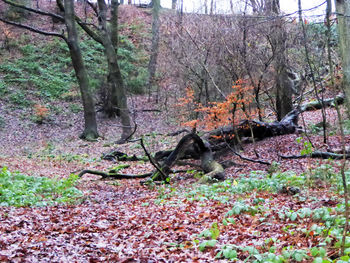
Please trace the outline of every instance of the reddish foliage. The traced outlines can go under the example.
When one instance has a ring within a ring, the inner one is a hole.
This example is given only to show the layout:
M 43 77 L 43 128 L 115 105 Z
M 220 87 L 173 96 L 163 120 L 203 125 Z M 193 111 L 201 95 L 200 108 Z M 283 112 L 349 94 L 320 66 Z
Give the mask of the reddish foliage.
M 237 125 L 241 120 L 246 119 L 250 120 L 256 118 L 257 113 L 255 109 L 250 106 L 253 100 L 252 87 L 248 85 L 241 80 L 238 80 L 232 87 L 233 91 L 221 102 L 211 102 L 209 106 L 205 106 L 200 103 L 195 102 L 194 97 L 194 92 L 189 86 L 186 90 L 186 97 L 178 99 L 181 102 L 176 105 L 181 109 L 181 119 L 182 125 L 191 127 L 193 128 L 198 126 L 202 127 L 206 130 L 210 130 L 229 125 Z M 188 121 L 185 121 L 193 111 L 202 113 L 202 118 Z

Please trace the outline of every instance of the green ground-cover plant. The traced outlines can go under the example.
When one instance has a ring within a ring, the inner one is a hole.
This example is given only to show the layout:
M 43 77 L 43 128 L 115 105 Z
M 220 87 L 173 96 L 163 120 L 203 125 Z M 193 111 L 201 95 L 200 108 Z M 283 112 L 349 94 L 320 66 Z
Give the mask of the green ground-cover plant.
M 184 198 L 191 202 L 205 202 L 211 200 L 217 201 L 221 203 L 226 203 L 230 201 L 234 195 L 243 195 L 248 193 L 264 191 L 274 193 L 279 191 L 284 187 L 302 187 L 305 185 L 306 179 L 305 175 L 298 175 L 291 171 L 283 172 L 278 172 L 270 174 L 267 174 L 261 171 L 255 171 L 247 175 L 242 175 L 234 179 L 229 179 L 222 182 L 218 182 L 211 184 L 193 184 L 193 186 L 188 188 L 184 191 L 183 189 L 179 190 L 171 186 L 165 185 L 159 191 L 158 199 L 154 202 L 157 204 L 161 204 L 165 205 L 169 204 L 173 205 L 174 201 L 166 200 L 176 196 L 179 199 Z M 193 174 L 191 170 L 189 173 Z M 259 200 L 258 203 L 263 201 Z M 196 176 L 195 172 L 194 176 Z
M 64 98 L 63 95 L 78 89 L 67 45 L 62 41 L 55 39 L 51 41 L 40 43 L 22 42 L 18 45 L 16 58 L 12 57 L 10 53 L 3 55 L 3 60 L 0 66 L 0 95 L 5 95 L 12 104 L 25 108 L 34 104 L 31 100 L 43 99 L 49 101 Z M 128 89 L 132 93 L 142 93 L 142 88 L 145 84 L 147 80 L 147 57 L 141 49 L 136 48 L 133 44 L 127 37 L 121 36 L 121 39 L 118 51 L 119 61 L 121 71 Z M 104 85 L 107 75 L 107 65 L 104 53 L 104 49 L 102 45 L 89 38 L 83 38 L 80 43 L 85 63 L 89 76 L 91 88 L 95 93 Z
M 75 203 L 81 201 L 84 194 L 74 186 L 78 178 L 76 175 L 72 175 L 65 179 L 29 176 L 16 172 L 11 172 L 4 166 L 0 171 L 0 206 L 13 206 L 17 207 L 26 206 L 48 206 L 63 203 Z
M 121 35 L 118 50 L 118 55 L 121 72 L 127 88 L 130 93 L 137 94 L 141 94 L 144 92 L 143 87 L 147 84 L 148 72 L 147 68 L 148 62 L 148 57 L 144 51 L 140 48 L 138 48 L 125 36 Z
M 52 41 L 45 45 L 43 44 L 36 46 L 30 43 L 22 46 L 19 49 L 21 57 L 15 60 L 11 58 L 4 59 L 3 63 L 0 66 L 0 72 L 4 75 L 3 80 L 11 94 L 9 96 L 10 102 L 23 107 L 29 106 L 28 94 L 46 99 L 54 99 L 59 97 L 62 93 L 70 90 L 75 82 L 74 76 L 70 68 L 70 63 L 68 50 L 58 41 Z M 12 91 L 11 87 L 16 86 L 16 91 Z
M 339 203 L 335 206 L 321 206 L 317 197 L 312 197 L 307 187 L 314 186 L 307 184 L 308 180 L 326 180 L 332 189 L 337 190 L 341 195 L 342 189 L 339 173 L 333 167 L 336 163 L 321 164 L 309 174 L 297 174 L 293 172 L 281 172 L 277 169 L 270 173 L 258 171 L 232 179 L 207 185 L 195 184 L 187 189 L 179 191 L 171 186 L 163 185 L 154 203 L 171 206 L 176 205 L 181 205 L 181 202 L 176 203 L 176 199 L 204 205 L 213 200 L 220 203 L 231 204 L 231 208 L 222 212 L 222 218 L 218 222 L 213 222 L 209 228 L 201 231 L 198 235 L 194 235 L 192 243 L 194 247 L 201 251 L 215 250 L 219 259 L 238 261 L 244 258 L 245 262 L 300 262 L 304 261 L 313 262 L 350 262 L 350 236 L 346 240 L 346 252 L 344 256 L 335 259 L 334 252 L 340 248 L 345 221 L 344 214 L 344 203 Z M 281 247 L 283 241 L 275 237 L 273 241 L 267 240 L 265 244 L 258 243 L 252 246 L 239 246 L 220 241 L 220 236 L 227 236 L 226 229 L 230 229 L 230 224 L 237 225 L 242 217 L 251 217 L 258 218 L 258 224 L 269 224 L 275 219 L 284 224 L 282 231 L 291 236 L 297 235 L 312 239 L 316 237 L 318 241 L 308 248 L 300 248 L 289 246 Z M 297 195 L 290 197 L 305 203 L 306 197 L 310 205 L 294 210 L 287 206 L 277 207 L 273 199 L 257 197 L 256 193 L 263 192 L 279 193 L 283 187 L 298 187 L 303 192 L 308 192 L 307 196 Z M 304 151 L 312 150 L 307 143 Z M 179 249 L 186 244 L 176 244 Z M 335 196 L 334 202 L 340 202 Z

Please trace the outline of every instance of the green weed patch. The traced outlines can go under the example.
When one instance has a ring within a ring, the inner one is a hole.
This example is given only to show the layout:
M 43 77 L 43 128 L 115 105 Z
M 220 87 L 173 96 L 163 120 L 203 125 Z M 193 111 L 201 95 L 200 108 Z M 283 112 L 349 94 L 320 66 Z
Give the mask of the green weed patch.
M 13 206 L 17 207 L 30 206 L 49 206 L 64 203 L 75 203 L 81 200 L 83 193 L 74 186 L 78 178 L 76 175 L 72 175 L 66 179 L 53 179 L 45 177 L 36 177 L 22 174 L 16 172 L 12 173 L 5 167 L 0 170 L 0 206 Z

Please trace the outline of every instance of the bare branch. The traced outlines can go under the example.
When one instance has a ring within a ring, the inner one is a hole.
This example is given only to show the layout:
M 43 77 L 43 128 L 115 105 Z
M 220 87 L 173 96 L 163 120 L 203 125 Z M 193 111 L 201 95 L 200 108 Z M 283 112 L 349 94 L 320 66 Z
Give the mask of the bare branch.
M 8 0 L 0 0 L 7 4 L 12 6 L 26 10 L 37 14 L 48 16 L 55 18 L 61 21 L 64 21 L 64 18 L 61 16 L 57 14 L 50 12 L 44 11 L 39 9 L 35 9 L 28 7 L 24 5 L 19 4 Z
M 62 34 L 56 32 L 52 32 L 44 31 L 40 29 L 36 28 L 30 26 L 15 22 L 9 21 L 0 17 L 0 21 L 10 25 L 16 26 L 20 28 L 21 28 L 37 33 L 48 36 L 53 36 L 61 38 L 67 42 L 67 38 Z
M 77 16 L 75 16 L 75 19 L 79 26 L 93 39 L 97 42 L 101 44 L 103 44 L 101 37 L 95 32 L 90 28 L 89 28 L 88 24 L 84 22 Z M 64 6 L 62 2 L 62 0 L 56 0 L 56 3 L 60 11 L 64 12 Z

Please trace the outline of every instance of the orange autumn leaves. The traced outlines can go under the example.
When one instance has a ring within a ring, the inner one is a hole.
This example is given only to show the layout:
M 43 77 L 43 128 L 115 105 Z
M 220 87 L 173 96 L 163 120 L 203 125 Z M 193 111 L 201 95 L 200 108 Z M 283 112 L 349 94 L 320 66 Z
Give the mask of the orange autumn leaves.
M 256 109 L 252 107 L 253 97 L 253 87 L 245 84 L 242 80 L 238 80 L 232 87 L 232 92 L 226 96 L 225 100 L 217 102 L 211 102 L 206 106 L 203 105 L 195 101 L 195 93 L 189 86 L 186 90 L 186 97 L 179 99 L 179 103 L 177 105 L 180 110 L 180 121 L 182 125 L 193 128 L 197 128 L 201 127 L 205 130 L 210 130 L 229 125 L 237 125 L 241 120 L 245 119 L 249 120 L 256 117 L 257 113 Z M 191 113 L 197 113 L 195 119 Z
M 46 118 L 47 118 L 49 114 L 49 110 L 46 106 L 38 104 L 35 104 L 34 107 L 34 117 L 35 121 L 39 124 L 42 124 Z

